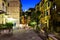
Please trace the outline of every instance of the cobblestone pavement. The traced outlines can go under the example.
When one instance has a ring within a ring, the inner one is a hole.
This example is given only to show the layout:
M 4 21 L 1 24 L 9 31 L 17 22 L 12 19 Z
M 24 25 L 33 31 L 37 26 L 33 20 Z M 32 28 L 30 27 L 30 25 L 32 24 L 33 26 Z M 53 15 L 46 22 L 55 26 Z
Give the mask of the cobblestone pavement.
M 38 36 L 33 30 L 31 30 L 19 29 L 20 30 L 15 30 L 13 31 L 13 35 L 6 34 L 0 35 L 0 40 L 43 40 L 39 37 Z

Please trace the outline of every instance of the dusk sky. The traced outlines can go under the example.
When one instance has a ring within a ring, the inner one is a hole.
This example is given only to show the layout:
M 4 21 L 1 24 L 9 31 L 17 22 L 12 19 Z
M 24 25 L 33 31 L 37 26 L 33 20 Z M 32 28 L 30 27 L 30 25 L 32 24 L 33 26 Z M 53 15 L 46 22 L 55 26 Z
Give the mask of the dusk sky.
M 23 11 L 28 10 L 30 8 L 34 8 L 37 3 L 39 3 L 40 0 L 21 0 L 22 6 Z

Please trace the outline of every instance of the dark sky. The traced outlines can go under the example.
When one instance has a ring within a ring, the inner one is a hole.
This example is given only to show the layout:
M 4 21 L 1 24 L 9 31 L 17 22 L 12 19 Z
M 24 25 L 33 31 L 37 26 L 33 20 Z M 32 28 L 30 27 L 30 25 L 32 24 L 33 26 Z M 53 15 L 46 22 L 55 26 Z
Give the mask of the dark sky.
M 21 0 L 22 6 L 23 11 L 28 10 L 30 8 L 34 8 L 37 3 L 39 3 L 40 0 Z

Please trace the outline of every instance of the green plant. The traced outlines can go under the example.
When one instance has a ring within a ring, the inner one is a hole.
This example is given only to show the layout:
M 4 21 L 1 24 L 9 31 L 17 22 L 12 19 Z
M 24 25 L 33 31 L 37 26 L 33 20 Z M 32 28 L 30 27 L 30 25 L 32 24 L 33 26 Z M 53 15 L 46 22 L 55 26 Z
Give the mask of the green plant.
M 29 26 L 33 27 L 34 28 L 37 23 L 34 21 L 30 21 Z
M 13 23 L 6 23 L 7 28 L 12 28 L 13 27 Z
M 35 12 L 37 13 L 33 12 L 31 16 L 31 20 L 29 24 L 29 26 L 33 27 L 33 29 L 36 25 L 36 29 L 37 31 L 40 30 L 40 26 L 38 26 L 39 24 L 41 12 L 39 11 Z
M 0 29 L 3 29 L 8 27 L 4 24 L 0 24 Z

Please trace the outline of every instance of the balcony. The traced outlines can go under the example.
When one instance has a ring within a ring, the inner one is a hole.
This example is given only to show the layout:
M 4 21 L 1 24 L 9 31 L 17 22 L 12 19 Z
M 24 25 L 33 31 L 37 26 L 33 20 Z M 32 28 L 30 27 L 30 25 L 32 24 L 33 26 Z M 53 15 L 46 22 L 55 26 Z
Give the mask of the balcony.
M 0 7 L 0 13 L 5 13 L 6 11 L 6 7 Z

